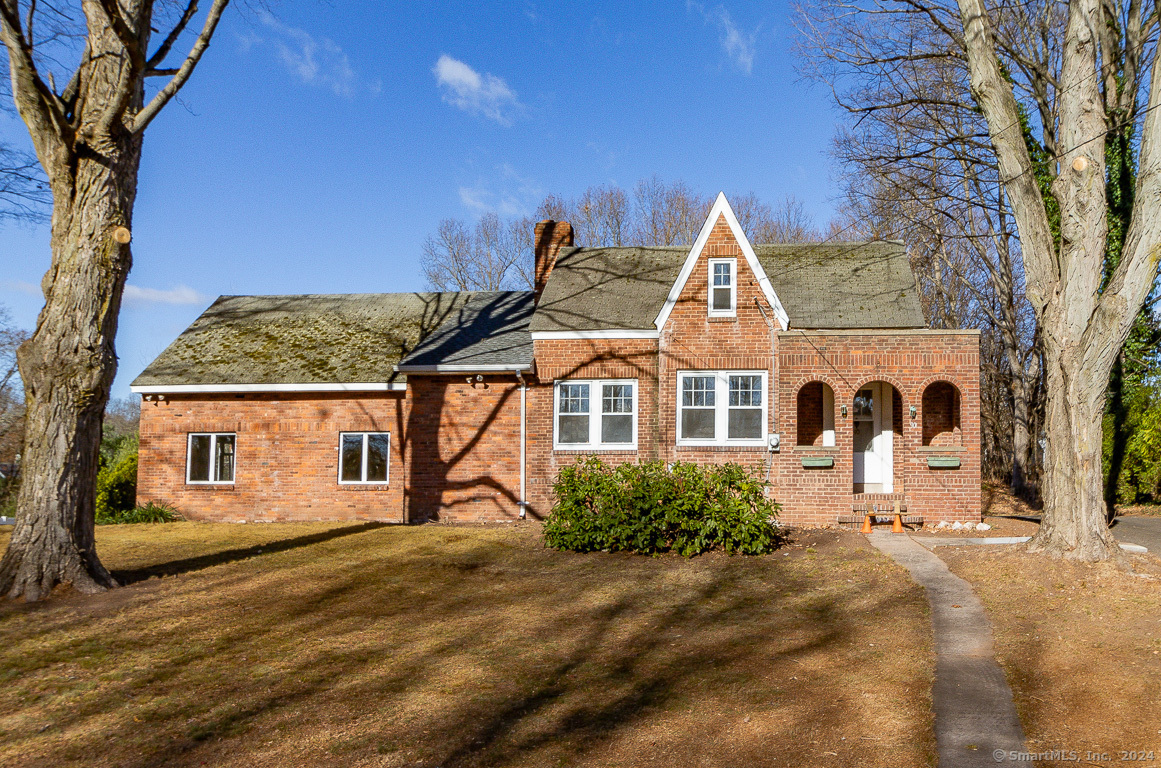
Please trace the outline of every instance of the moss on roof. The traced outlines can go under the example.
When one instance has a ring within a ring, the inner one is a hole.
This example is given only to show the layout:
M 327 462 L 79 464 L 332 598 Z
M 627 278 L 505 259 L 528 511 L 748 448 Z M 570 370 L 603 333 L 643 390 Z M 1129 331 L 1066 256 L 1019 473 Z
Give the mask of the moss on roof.
M 132 383 L 137 386 L 217 384 L 332 383 L 390 382 L 404 379 L 393 370 L 398 361 L 472 299 L 472 292 L 266 296 L 221 296 Z

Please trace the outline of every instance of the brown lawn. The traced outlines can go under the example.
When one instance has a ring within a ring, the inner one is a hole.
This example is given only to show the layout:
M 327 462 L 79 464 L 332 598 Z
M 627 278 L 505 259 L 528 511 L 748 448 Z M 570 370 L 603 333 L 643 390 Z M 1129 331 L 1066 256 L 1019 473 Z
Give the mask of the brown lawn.
M 18 766 L 510 766 L 746 765 L 922 766 L 935 764 L 930 689 L 933 664 L 928 614 L 922 592 L 896 567 L 852 533 L 807 532 L 787 551 L 761 558 L 706 556 L 690 560 L 602 554 L 576 555 L 544 550 L 536 527 L 387 527 L 328 524 L 176 525 L 101 527 L 97 536 L 102 559 L 131 585 L 96 598 L 66 593 L 40 605 L 0 604 L 0 764 Z
M 998 658 L 1012 686 L 1031 752 L 1075 751 L 1082 765 L 1161 765 L 1161 562 L 1149 555 L 1129 558 L 1136 574 L 1118 570 L 1114 565 L 1082 566 L 1024 553 L 1007 546 L 940 548 L 935 550 L 953 571 L 971 583 L 986 606 L 996 632 Z M 1035 765 L 1077 765 L 1075 761 L 1040 760 Z M 1088 751 L 1108 757 L 1084 761 Z

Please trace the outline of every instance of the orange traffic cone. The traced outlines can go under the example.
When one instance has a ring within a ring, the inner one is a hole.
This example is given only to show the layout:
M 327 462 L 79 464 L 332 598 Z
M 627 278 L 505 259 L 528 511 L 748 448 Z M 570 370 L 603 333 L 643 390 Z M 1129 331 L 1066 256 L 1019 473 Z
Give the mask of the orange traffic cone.
M 894 520 L 892 528 L 892 533 L 903 533 L 904 531 L 902 523 L 901 506 L 900 502 L 897 498 L 894 503 Z

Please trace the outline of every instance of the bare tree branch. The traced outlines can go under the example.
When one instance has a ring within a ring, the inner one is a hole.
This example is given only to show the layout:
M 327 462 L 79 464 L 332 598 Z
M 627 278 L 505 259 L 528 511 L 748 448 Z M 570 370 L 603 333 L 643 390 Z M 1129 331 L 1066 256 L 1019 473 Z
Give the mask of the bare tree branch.
M 159 112 L 187 82 L 208 46 L 222 14 L 229 3 L 229 0 L 214 0 L 202 30 L 185 60 L 174 76 L 135 117 L 131 129 L 135 134 L 143 131 Z

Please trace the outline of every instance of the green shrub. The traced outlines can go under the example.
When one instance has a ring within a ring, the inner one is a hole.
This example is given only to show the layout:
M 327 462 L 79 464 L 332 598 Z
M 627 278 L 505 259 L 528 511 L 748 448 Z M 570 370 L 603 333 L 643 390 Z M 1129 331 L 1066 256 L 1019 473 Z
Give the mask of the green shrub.
M 117 516 L 133 510 L 136 505 L 136 492 L 138 457 L 138 443 L 136 439 L 122 440 L 110 451 L 102 451 L 96 485 L 96 521 L 100 523 L 113 522 Z
M 740 554 L 763 554 L 774 550 L 785 540 L 775 520 L 779 507 L 764 496 L 765 484 L 737 464 L 701 466 L 680 462 L 667 467 L 662 461 L 621 465 L 612 470 L 596 457 L 590 457 L 560 471 L 553 488 L 557 501 L 543 528 L 547 547 L 582 552 L 605 550 L 652 554 L 671 551 L 689 557 L 717 548 Z
M 96 524 L 126 524 L 149 523 L 163 523 L 172 522 L 182 519 L 177 510 L 164 502 L 150 501 L 145 505 L 115 513 L 98 516 Z
M 0 516 L 11 517 L 15 517 L 16 513 L 16 504 L 18 496 L 20 484 L 19 476 L 15 477 L 0 479 Z

